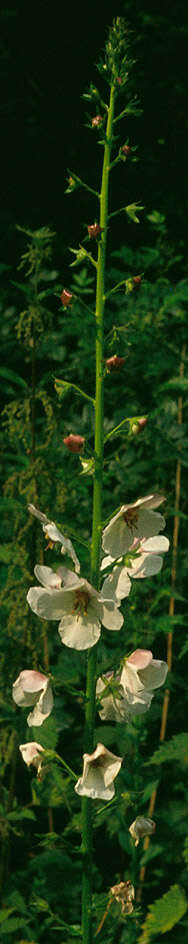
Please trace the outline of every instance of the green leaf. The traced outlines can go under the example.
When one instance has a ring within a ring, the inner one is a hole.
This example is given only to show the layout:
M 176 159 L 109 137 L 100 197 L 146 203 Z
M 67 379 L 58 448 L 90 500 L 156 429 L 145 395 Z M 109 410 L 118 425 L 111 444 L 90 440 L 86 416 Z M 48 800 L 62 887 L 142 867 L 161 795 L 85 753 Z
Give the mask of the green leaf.
M 0 376 L 6 379 L 10 380 L 16 384 L 28 390 L 28 385 L 25 380 L 12 370 L 8 368 L 5 368 L 1 367 L 0 370 Z
M 1 928 L 1 933 L 4 934 L 9 934 L 20 929 L 24 926 L 30 922 L 23 915 L 22 919 L 21 917 L 13 917 L 5 921 Z
M 15 909 L 15 907 L 11 907 L 7 908 L 2 908 L 2 910 L 0 912 L 0 924 L 2 924 L 6 921 L 9 916 Z
M 55 749 L 57 743 L 58 737 L 58 733 L 55 721 L 53 716 L 46 719 L 41 728 L 40 733 L 40 740 L 41 746 L 47 750 L 51 750 Z M 32 727 L 33 739 L 37 741 L 38 739 L 38 727 Z
M 6 545 L 1 544 L 0 549 L 0 561 L 2 561 L 4 563 L 9 564 L 12 559 L 12 550 L 10 546 L 5 544 Z
M 186 865 L 188 866 L 188 837 L 186 837 L 185 841 L 184 850 L 183 854 Z
M 138 940 L 140 944 L 147 944 L 152 938 L 161 933 L 162 934 L 170 930 L 179 922 L 186 912 L 187 908 L 187 904 L 184 892 L 178 885 L 173 885 L 161 898 L 157 900 L 150 906 L 146 919 L 142 927 L 142 933 Z
M 147 761 L 145 765 L 146 766 L 153 764 L 159 765 L 166 762 L 173 761 L 178 761 L 182 764 L 188 764 L 188 733 L 179 733 L 181 734 L 174 735 L 171 740 L 166 742 L 160 746 L 158 750 L 155 751 L 149 762 Z
M 138 203 L 132 203 L 134 204 L 127 205 L 125 208 L 125 210 L 128 216 L 131 221 L 136 223 L 140 223 L 139 216 L 138 218 L 137 213 L 142 211 L 144 208 L 144 206 L 143 206 Z

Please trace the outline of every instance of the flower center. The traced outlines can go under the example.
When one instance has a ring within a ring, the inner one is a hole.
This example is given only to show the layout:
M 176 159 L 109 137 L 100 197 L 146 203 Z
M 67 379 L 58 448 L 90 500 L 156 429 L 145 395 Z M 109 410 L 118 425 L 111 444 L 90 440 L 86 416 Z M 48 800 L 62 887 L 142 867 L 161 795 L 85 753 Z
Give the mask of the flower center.
M 98 768 L 103 767 L 103 757 L 100 757 L 96 758 L 96 759 L 92 761 L 92 768 Z
M 76 611 L 86 616 L 88 611 L 88 606 L 90 597 L 87 591 L 83 589 L 81 590 L 77 589 L 75 592 L 75 598 L 74 611 Z
M 130 508 L 123 514 L 123 518 L 129 529 L 131 530 L 136 527 L 138 519 L 138 511 Z
M 55 542 L 49 538 L 49 536 L 47 532 L 45 532 L 45 540 L 49 541 L 48 542 L 47 547 L 46 546 L 45 551 L 47 551 L 49 549 L 53 550 L 55 546 Z

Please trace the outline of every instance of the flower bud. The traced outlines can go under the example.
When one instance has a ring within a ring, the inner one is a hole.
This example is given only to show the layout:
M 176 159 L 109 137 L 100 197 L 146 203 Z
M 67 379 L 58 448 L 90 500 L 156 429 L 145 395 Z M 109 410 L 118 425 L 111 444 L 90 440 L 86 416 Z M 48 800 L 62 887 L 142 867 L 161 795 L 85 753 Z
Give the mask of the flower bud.
M 140 287 L 141 283 L 142 280 L 140 275 L 133 277 L 133 283 L 135 288 L 138 289 Z
M 103 231 L 103 230 L 99 224 L 97 223 L 93 223 L 95 224 L 88 225 L 88 234 L 90 238 L 92 238 L 97 239 Z
M 92 123 L 92 128 L 100 128 L 103 122 L 103 117 L 99 114 L 94 117 L 93 116 Z
M 121 147 L 120 146 L 119 156 L 124 160 L 126 160 L 129 156 L 131 152 L 131 147 L 128 145 L 126 144 Z
M 129 828 L 129 831 L 132 837 L 135 841 L 135 845 L 136 847 L 139 843 L 140 838 L 153 834 L 155 830 L 156 826 L 155 822 L 151 818 L 147 817 L 138 816 L 134 822 L 133 822 Z
M 118 355 L 114 355 L 110 358 L 106 359 L 105 363 L 107 368 L 108 372 L 110 372 L 114 370 L 119 370 L 123 365 L 125 361 L 125 358 L 117 356 Z
M 65 307 L 71 307 L 72 302 L 73 298 L 73 294 L 66 289 L 63 289 L 61 294 L 60 296 L 62 304 Z
M 84 446 L 85 440 L 85 438 L 79 435 L 69 434 L 69 436 L 65 437 L 63 441 L 68 450 L 72 453 L 80 453 L 82 450 Z
M 142 417 L 135 422 L 134 421 L 131 428 L 131 432 L 135 435 L 139 434 L 144 428 L 146 425 L 148 421 L 148 417 L 146 416 L 147 417 Z

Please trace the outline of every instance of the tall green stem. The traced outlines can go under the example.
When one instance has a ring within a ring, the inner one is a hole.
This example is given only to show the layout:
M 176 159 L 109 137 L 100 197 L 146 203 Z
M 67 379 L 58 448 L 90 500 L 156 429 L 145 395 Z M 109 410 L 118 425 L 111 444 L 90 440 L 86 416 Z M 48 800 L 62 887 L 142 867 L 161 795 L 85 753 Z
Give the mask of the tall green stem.
M 103 408 L 104 364 L 103 343 L 104 333 L 103 322 L 105 298 L 105 278 L 108 211 L 108 193 L 114 110 L 115 89 L 112 85 L 110 96 L 104 153 L 100 202 L 100 225 L 102 232 L 98 248 L 97 278 L 96 291 L 96 386 L 95 409 L 95 467 L 93 497 L 92 537 L 91 552 L 91 583 L 97 590 L 99 585 L 102 515 L 103 452 L 104 436 Z M 90 798 L 84 797 L 82 803 L 82 837 L 83 871 L 82 913 L 83 944 L 91 944 L 92 940 L 92 802 Z M 85 724 L 85 751 L 89 753 L 93 752 L 94 742 L 95 701 L 97 651 L 95 645 L 88 653 Z

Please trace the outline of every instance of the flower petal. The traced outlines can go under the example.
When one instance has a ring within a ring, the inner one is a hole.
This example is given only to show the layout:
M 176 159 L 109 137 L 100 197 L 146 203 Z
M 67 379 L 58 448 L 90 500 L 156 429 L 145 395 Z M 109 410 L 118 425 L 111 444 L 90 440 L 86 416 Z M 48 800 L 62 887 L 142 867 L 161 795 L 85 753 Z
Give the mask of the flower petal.
M 30 589 L 27 595 L 27 600 L 34 613 L 44 619 L 55 620 L 59 620 L 65 612 L 70 611 L 71 608 L 74 608 L 75 593 L 74 586 L 72 588 L 64 589 L 57 591 L 45 589 L 41 587 L 34 587 Z
M 151 663 L 147 668 L 139 670 L 139 676 L 143 684 L 146 685 L 147 690 L 151 691 L 156 688 L 161 687 L 165 682 L 168 671 L 168 666 L 165 661 L 157 660 L 153 659 Z
M 90 648 L 97 643 L 101 633 L 100 621 L 96 618 L 89 622 L 89 618 L 80 613 L 78 614 L 72 613 L 63 617 L 59 625 L 58 630 L 61 640 L 66 646 L 80 650 Z
M 131 583 L 130 579 L 128 575 L 127 568 L 120 565 L 116 565 L 106 579 L 105 579 L 101 589 L 101 594 L 105 599 L 109 598 L 110 599 L 114 598 L 115 600 L 120 602 L 125 597 L 129 595 L 131 588 Z
M 152 653 L 150 650 L 140 649 L 136 649 L 127 660 L 125 667 L 125 669 L 127 665 L 132 665 L 138 672 L 138 670 L 146 668 L 152 661 Z
M 148 539 L 142 541 L 141 551 L 143 549 L 144 552 L 154 553 L 155 554 L 167 552 L 169 548 L 170 543 L 168 538 L 166 536 L 162 535 L 156 535 Z
M 41 725 L 44 721 L 50 714 L 52 710 L 53 706 L 53 696 L 51 687 L 50 683 L 48 679 L 46 679 L 46 683 L 43 691 L 40 696 L 39 700 L 37 702 L 33 711 L 28 715 L 27 720 L 28 726 L 37 726 Z
M 131 568 L 129 568 L 129 572 L 130 576 L 134 579 L 138 579 L 145 578 L 155 575 L 160 572 L 163 564 L 163 559 L 160 555 L 142 553 L 139 557 L 132 560 L 131 564 Z
M 34 670 L 23 670 L 13 684 L 12 693 L 13 699 L 18 706 L 25 707 L 35 704 L 38 699 L 40 694 L 43 690 L 47 680 L 46 676 Z
M 87 785 L 83 783 L 83 777 L 79 778 L 74 788 L 78 795 L 83 796 L 87 796 L 93 799 L 100 799 L 108 801 L 112 799 L 115 794 L 115 788 L 113 783 L 109 788 L 105 788 L 102 778 L 99 771 L 97 771 L 95 779 L 95 785 L 93 785 L 93 779 L 91 774 L 90 778 L 88 775 L 88 780 Z
M 101 598 L 100 605 L 100 619 L 105 628 L 109 630 L 115 631 L 119 631 L 123 625 L 124 619 L 123 614 L 119 610 L 112 600 L 102 600 Z
M 34 568 L 34 573 L 37 578 L 42 585 L 44 587 L 48 589 L 61 589 L 61 580 L 60 575 L 54 572 L 51 568 L 44 565 L 39 565 L 37 564 Z

